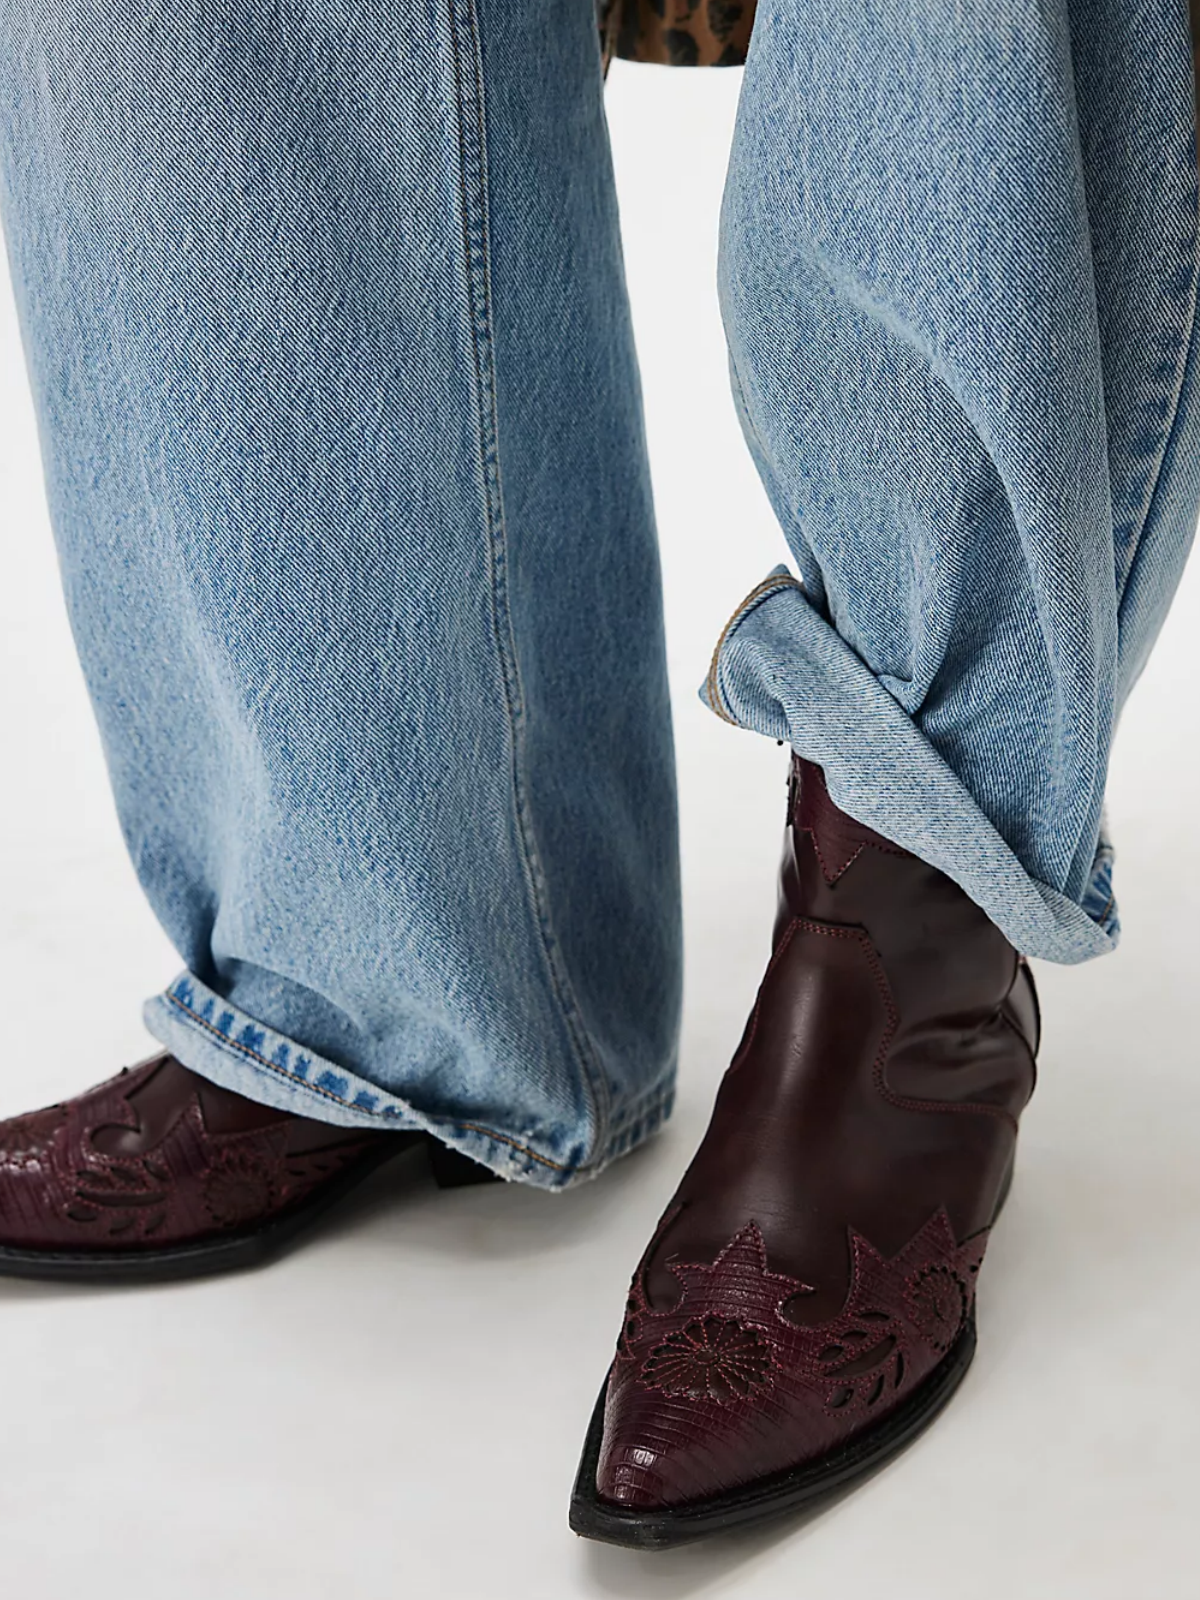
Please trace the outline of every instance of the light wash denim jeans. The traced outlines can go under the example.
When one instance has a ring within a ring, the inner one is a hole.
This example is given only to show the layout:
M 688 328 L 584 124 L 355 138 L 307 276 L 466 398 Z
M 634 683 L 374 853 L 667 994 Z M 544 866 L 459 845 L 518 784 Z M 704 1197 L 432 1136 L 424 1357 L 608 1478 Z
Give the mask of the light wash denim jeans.
M 671 1108 L 680 1004 L 680 921 L 673 761 L 653 516 L 607 142 L 593 0 L 272 0 L 1 0 L 4 216 L 68 600 L 133 861 L 188 970 L 147 1006 L 147 1025 L 189 1066 L 256 1099 L 344 1125 L 424 1127 L 508 1176 L 554 1188 L 591 1174 L 650 1133 Z M 704 690 L 715 710 L 824 764 L 836 800 L 956 877 L 1025 952 L 1067 962 L 1108 950 L 1117 934 L 1100 810 L 1114 720 L 1157 632 L 1186 555 L 1200 495 L 1200 410 L 1195 395 L 1196 165 L 1186 0 L 985 0 L 949 11 L 922 0 L 760 0 L 727 186 L 719 278 L 738 403 L 800 576 L 775 573 L 735 610 Z

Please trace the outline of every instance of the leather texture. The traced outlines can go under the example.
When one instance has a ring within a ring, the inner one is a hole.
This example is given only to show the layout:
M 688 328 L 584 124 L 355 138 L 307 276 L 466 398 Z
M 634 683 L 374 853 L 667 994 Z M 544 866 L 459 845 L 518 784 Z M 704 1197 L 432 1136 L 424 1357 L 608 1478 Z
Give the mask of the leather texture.
M 1018 1118 L 1033 1091 L 1039 1022 L 1030 969 L 999 931 L 951 879 L 852 819 L 831 802 L 820 768 L 795 758 L 791 773 L 788 822 L 771 959 L 739 1048 L 721 1084 L 709 1129 L 634 1276 L 607 1396 L 597 1487 L 602 1498 L 634 1508 L 685 1504 L 818 1459 L 885 1417 L 935 1369 L 972 1317 L 977 1273 L 1014 1158 Z
M 379 1158 L 381 1140 L 401 1149 L 422 1137 L 418 1134 L 350 1131 L 262 1106 L 197 1076 L 171 1056 L 160 1054 L 69 1101 L 0 1123 L 0 1245 L 12 1249 L 71 1252 L 157 1249 L 233 1234 L 273 1221 L 339 1178 L 356 1162 Z

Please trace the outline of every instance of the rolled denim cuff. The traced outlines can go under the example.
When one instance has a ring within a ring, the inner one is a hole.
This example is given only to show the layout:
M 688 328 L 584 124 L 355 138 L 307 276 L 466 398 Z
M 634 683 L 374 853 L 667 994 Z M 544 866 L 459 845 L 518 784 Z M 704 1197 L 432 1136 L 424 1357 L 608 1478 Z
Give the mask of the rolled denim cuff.
M 799 581 L 784 567 L 777 568 L 743 600 L 720 636 L 701 698 L 728 722 L 791 744 L 798 754 L 823 767 L 831 798 L 848 813 L 942 871 L 962 887 L 1023 954 L 1060 963 L 1077 963 L 1108 952 L 1116 946 L 1120 931 L 1112 889 L 1112 847 L 1102 836 L 1081 904 L 1032 876 L 907 712 L 829 623 L 811 606 Z
M 143 1018 L 148 1031 L 186 1066 L 209 1080 L 264 1105 L 336 1125 L 386 1131 L 423 1130 L 507 1179 L 552 1189 L 564 1188 L 598 1173 L 604 1165 L 648 1138 L 671 1113 L 674 1090 L 674 1068 L 635 1100 L 613 1109 L 604 1149 L 586 1166 L 536 1150 L 515 1134 L 456 1119 L 430 1115 L 261 1023 L 185 972 L 145 1004 Z

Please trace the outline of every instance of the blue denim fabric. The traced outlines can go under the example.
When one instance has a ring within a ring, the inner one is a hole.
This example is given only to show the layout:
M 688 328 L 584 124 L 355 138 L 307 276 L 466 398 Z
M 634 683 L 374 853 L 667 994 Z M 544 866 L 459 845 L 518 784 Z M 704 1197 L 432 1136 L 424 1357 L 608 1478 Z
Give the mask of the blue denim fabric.
M 257 1099 L 345 1125 L 423 1127 L 509 1176 L 553 1188 L 591 1174 L 652 1131 L 671 1108 L 680 1003 L 679 893 L 673 764 L 653 515 L 606 137 L 592 0 L 342 0 L 261 8 L 169 0 L 0 0 L 4 216 L 67 595 L 130 849 L 147 894 L 188 968 L 145 1012 L 152 1032 L 192 1068 Z M 706 691 L 715 710 L 820 760 L 845 807 L 952 873 L 1025 951 L 1068 961 L 1108 949 L 1117 930 L 1099 814 L 1113 724 L 1168 605 L 1195 523 L 1200 462 L 1192 341 L 1197 252 L 1192 87 L 1184 6 L 1107 0 L 1070 33 L 1066 4 L 1000 0 L 946 12 L 912 0 L 849 8 L 823 0 L 761 0 L 724 204 L 720 281 L 738 403 L 803 581 L 781 569 L 740 606 L 720 644 Z
M 349 0 L 320 7 L 168 0 L 0 0 L 4 212 L 68 600 L 129 847 L 148 896 L 189 970 L 147 1006 L 147 1024 L 188 1066 L 259 1100 L 345 1125 L 424 1127 L 507 1175 L 554 1188 L 593 1171 L 652 1132 L 671 1108 L 680 1005 L 681 945 L 674 772 L 656 540 L 590 0 Z
M 1115 722 L 1162 622 L 1192 540 L 1200 497 L 1200 409 L 1196 402 L 1197 169 L 1187 0 L 987 1 L 947 11 L 924 0 L 887 0 L 859 9 L 830 0 L 759 0 L 723 205 L 720 284 L 734 386 L 746 436 L 790 544 L 800 581 L 781 568 L 741 603 L 720 643 L 703 694 L 729 720 L 785 740 L 826 769 L 831 794 L 849 811 L 952 875 L 1026 954 L 1073 962 L 1110 950 L 1119 934 L 1101 806 Z

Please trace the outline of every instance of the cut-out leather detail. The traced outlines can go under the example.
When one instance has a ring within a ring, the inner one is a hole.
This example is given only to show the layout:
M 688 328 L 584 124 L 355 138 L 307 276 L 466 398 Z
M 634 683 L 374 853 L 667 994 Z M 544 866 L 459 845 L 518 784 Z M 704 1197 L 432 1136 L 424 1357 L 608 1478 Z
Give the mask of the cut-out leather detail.
M 895 1335 L 890 1334 L 864 1350 L 851 1346 L 848 1351 L 846 1345 L 828 1347 L 837 1351 L 838 1355 L 827 1361 L 826 1366 L 830 1375 L 844 1379 L 861 1377 L 873 1373 L 895 1352 L 898 1340 Z M 843 1339 L 848 1341 L 853 1335 L 843 1334 Z
M 833 804 L 818 768 L 794 760 L 773 952 L 741 1042 L 719 1089 L 709 1127 L 635 1275 L 607 1391 L 595 1479 L 598 1497 L 634 1511 L 691 1504 L 842 1453 L 859 1434 L 880 1426 L 938 1372 L 959 1372 L 971 1349 L 976 1276 L 1014 1155 L 1017 1118 L 1032 1092 L 1036 1013 L 1032 989 L 1011 1001 L 1019 957 L 1002 933 L 953 881 L 921 859 L 876 836 Z M 720 1340 L 749 1340 L 770 1358 L 769 1380 L 740 1393 L 704 1379 L 720 1366 Z
M 108 1207 L 123 1207 L 161 1204 L 165 1198 L 163 1182 L 152 1180 L 149 1173 L 143 1174 L 125 1169 L 98 1169 L 80 1171 L 74 1197 L 85 1206 Z
M 732 1466 L 775 1445 L 775 1469 L 791 1463 L 800 1438 L 811 1452 L 831 1447 L 886 1404 L 893 1404 L 929 1374 L 961 1327 L 970 1307 L 970 1266 L 983 1258 L 986 1232 L 959 1245 L 943 1212 L 937 1213 L 897 1255 L 887 1260 L 863 1237 L 851 1234 L 853 1266 L 850 1294 L 842 1314 L 817 1327 L 800 1327 L 788 1321 L 781 1308 L 807 1287 L 791 1276 L 770 1269 L 761 1230 L 752 1221 L 709 1263 L 670 1263 L 684 1291 L 674 1308 L 651 1311 L 635 1277 L 627 1303 L 622 1355 L 610 1377 L 608 1411 L 612 1458 L 606 1463 L 607 1481 L 642 1484 L 692 1472 L 694 1461 L 719 1457 Z M 952 1308 L 946 1286 L 956 1288 Z
M 158 1056 L 59 1106 L 0 1122 L 0 1245 L 18 1250 L 55 1251 L 133 1249 L 192 1241 L 264 1223 L 336 1178 L 369 1147 L 413 1139 L 414 1135 L 343 1130 L 271 1110 L 198 1078 L 170 1056 Z M 215 1133 L 202 1112 L 201 1099 L 209 1109 Z

